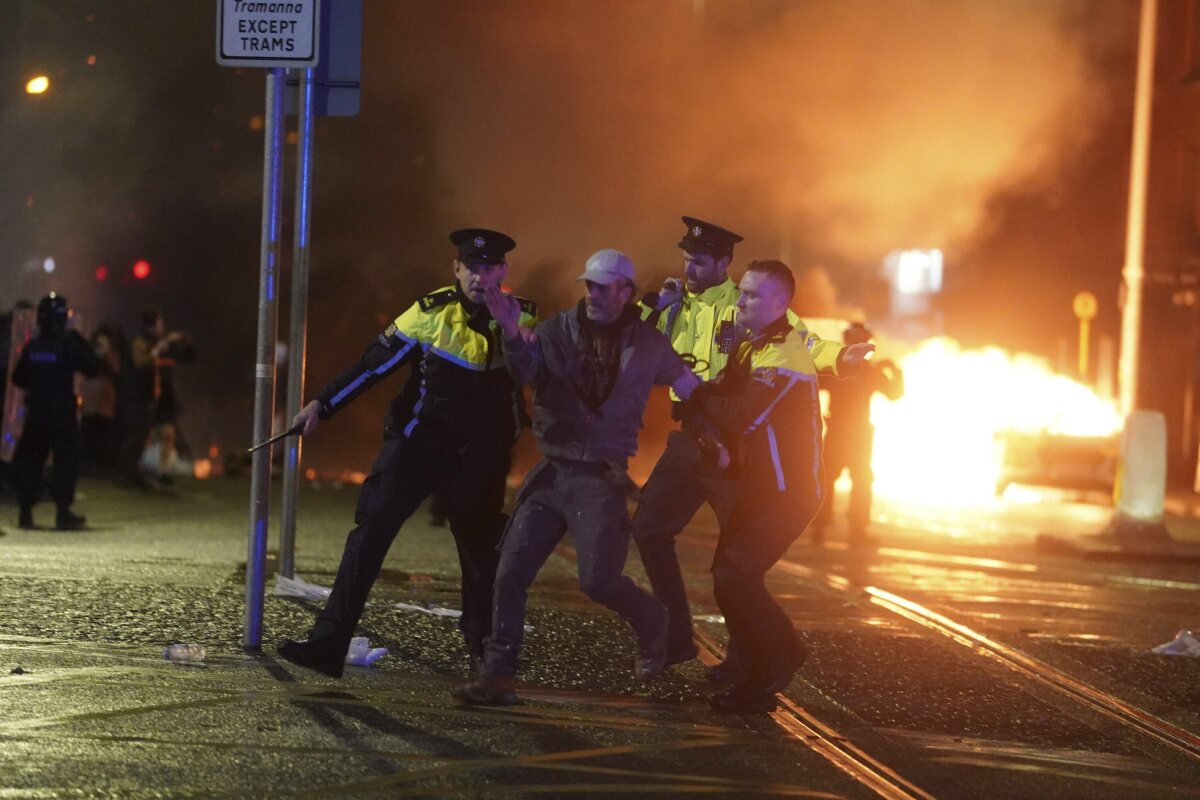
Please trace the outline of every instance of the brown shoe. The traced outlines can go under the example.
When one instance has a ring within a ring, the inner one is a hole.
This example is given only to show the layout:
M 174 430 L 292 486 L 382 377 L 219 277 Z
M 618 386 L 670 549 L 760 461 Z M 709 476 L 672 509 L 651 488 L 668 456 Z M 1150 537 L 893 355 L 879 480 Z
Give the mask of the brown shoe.
M 502 705 L 506 706 L 519 704 L 520 700 L 515 691 L 513 677 L 501 676 L 482 675 L 475 680 L 455 686 L 451 693 L 457 700 L 473 705 Z

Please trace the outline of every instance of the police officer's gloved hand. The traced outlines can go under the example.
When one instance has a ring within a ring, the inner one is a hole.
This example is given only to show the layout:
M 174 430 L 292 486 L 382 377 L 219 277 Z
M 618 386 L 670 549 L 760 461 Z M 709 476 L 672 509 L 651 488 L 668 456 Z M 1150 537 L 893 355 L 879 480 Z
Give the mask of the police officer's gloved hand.
M 701 382 L 693 391 L 687 400 L 673 403 L 671 412 L 673 420 L 686 422 L 702 413 L 703 405 L 703 400 L 708 390 L 707 384 Z
M 706 466 L 713 467 L 719 466 L 720 458 L 720 442 L 717 440 L 708 436 L 700 436 L 698 441 L 702 463 Z

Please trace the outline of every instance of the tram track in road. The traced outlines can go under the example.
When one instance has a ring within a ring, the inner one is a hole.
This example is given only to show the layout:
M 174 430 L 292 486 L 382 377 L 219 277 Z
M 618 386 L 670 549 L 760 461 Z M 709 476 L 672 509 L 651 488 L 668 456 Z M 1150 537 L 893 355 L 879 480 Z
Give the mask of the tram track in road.
M 1200 737 L 1094 686 L 1018 649 L 1005 644 L 916 601 L 876 586 L 856 584 L 844 577 L 784 558 L 776 565 L 777 569 L 811 584 L 844 594 L 867 598 L 872 605 L 950 639 L 982 657 L 998 662 L 1011 670 L 1125 726 L 1185 756 L 1200 768 Z
M 771 714 L 773 721 L 785 732 L 824 758 L 837 768 L 887 800 L 934 800 L 934 796 L 909 781 L 894 770 L 876 759 L 790 698 L 782 692 L 776 696 L 781 706 Z M 698 628 L 694 633 L 701 660 L 707 667 L 718 663 L 724 656 L 724 649 Z
M 905 548 L 880 547 L 876 552 L 882 557 L 919 563 L 949 569 L 973 570 L 1002 575 L 1058 581 L 1087 582 L 1121 588 L 1160 589 L 1192 591 L 1200 591 L 1200 583 L 1120 574 L 1090 570 L 1067 569 L 1046 567 L 1039 564 L 984 557 L 958 555 Z
M 978 631 L 953 618 L 955 612 L 926 605 L 851 573 L 852 577 L 785 559 L 775 569 L 835 599 L 878 610 L 896 621 L 895 627 L 939 634 L 925 639 L 930 642 L 950 640 L 944 653 L 962 652 L 962 669 L 973 663 L 1016 676 L 1004 690 L 981 674 L 980 710 L 957 712 L 953 704 L 915 713 L 912 727 L 896 723 L 892 707 L 876 704 L 857 710 L 853 695 L 815 691 L 816 707 L 794 692 L 778 695 L 779 708 L 770 716 L 778 729 L 877 796 L 888 798 L 928 798 L 959 795 L 969 785 L 1004 794 L 1018 784 L 1039 792 L 1078 783 L 1094 786 L 1099 796 L 1126 788 L 1190 796 L 1195 794 L 1180 777 L 1146 781 L 1140 777 L 1156 767 L 1183 776 L 1200 766 L 1200 737 L 1151 713 L 1133 697 L 1131 703 L 1028 653 L 997 640 L 991 630 Z M 943 726 L 987 711 L 1004 694 L 1029 692 L 1032 705 L 1050 713 L 1039 719 L 1028 739 L 1007 723 L 999 725 L 993 738 L 980 733 L 989 723 L 952 730 Z M 981 564 L 967 558 L 915 552 L 918 560 L 940 559 L 948 568 L 981 568 L 1043 580 L 1062 580 L 1064 570 L 993 559 Z M 711 665 L 724 656 L 713 631 L 696 626 L 701 662 Z M 698 532 L 685 532 L 678 542 L 710 551 L 713 539 Z M 1115 581 L 1104 573 L 1085 573 L 1089 579 L 1112 585 Z M 905 732 L 931 732 L 915 751 L 909 746 L 925 739 L 906 737 Z M 947 673 L 954 685 L 963 684 L 967 672 Z M 1154 588 L 1192 589 L 1192 585 L 1168 586 L 1154 582 Z M 1119 761 L 1124 754 L 1138 752 L 1141 760 Z M 1088 769 L 1092 751 L 1101 767 Z M 949 695 L 935 693 L 943 704 Z
M 845 774 L 886 800 L 937 800 L 934 796 L 902 776 L 898 772 L 867 753 L 848 737 L 838 732 L 829 724 L 821 720 L 781 691 L 776 695 L 779 706 L 771 715 L 774 722 L 791 738 L 801 743 Z M 694 629 L 694 641 L 699 652 L 699 659 L 706 667 L 715 665 L 725 657 L 725 649 L 698 627 Z M 572 546 L 560 546 L 555 553 L 575 563 L 577 556 Z

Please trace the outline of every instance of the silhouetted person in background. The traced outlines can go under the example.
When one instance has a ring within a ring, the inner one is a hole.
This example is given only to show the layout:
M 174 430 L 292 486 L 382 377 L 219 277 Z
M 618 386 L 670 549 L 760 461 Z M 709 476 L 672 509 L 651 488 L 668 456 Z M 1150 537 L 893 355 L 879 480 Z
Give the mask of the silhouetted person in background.
M 130 352 L 126 441 L 123 448 L 121 469 L 123 480 L 134 485 L 147 486 L 140 473 L 140 461 L 152 429 L 155 433 L 159 449 L 157 477 L 161 484 L 171 484 L 170 467 L 174 459 L 177 434 L 176 425 L 180 409 L 174 383 L 174 368 L 177 362 L 195 360 L 195 349 L 188 335 L 179 331 L 166 332 L 165 323 L 160 311 L 149 309 L 142 313 L 142 332 L 131 341 Z
M 74 376 L 77 371 L 89 377 L 98 374 L 103 367 L 89 344 L 75 331 L 66 329 L 70 312 L 66 299 L 52 292 L 39 303 L 37 313 L 39 334 L 25 346 L 13 374 L 13 383 L 26 391 L 26 415 L 22 437 L 15 452 L 12 468 L 20 507 L 19 526 L 34 530 L 32 509 L 42 490 L 43 470 L 50 451 L 54 453 L 52 495 L 57 508 L 56 527 L 61 530 L 80 530 L 87 520 L 71 511 L 79 467 L 80 435 L 77 417 L 77 400 L 74 389 Z
M 119 334 L 108 326 L 102 326 L 91 336 L 91 346 L 103 365 L 101 373 L 84 381 L 80 388 L 81 406 L 81 450 L 84 463 L 100 473 L 107 473 L 114 466 L 121 441 L 117 427 L 118 397 L 117 387 L 122 379 L 122 349 Z
M 12 351 L 14 343 L 14 324 L 18 312 L 33 311 L 34 306 L 29 300 L 19 299 L 15 304 L 13 310 L 0 315 L 0 420 L 7 418 L 8 410 L 7 406 L 8 380 L 12 364 Z M 7 461 L 0 459 L 0 491 L 7 491 L 12 465 Z
M 871 467 L 874 429 L 870 419 L 871 396 L 877 391 L 892 400 L 898 399 L 904 392 L 903 374 L 892 360 L 864 361 L 856 375 L 845 379 L 821 379 L 821 388 L 829 391 L 829 407 L 824 444 L 824 462 L 826 487 L 824 503 L 813 524 L 813 541 L 819 543 L 832 516 L 834 501 L 833 486 L 843 469 L 848 469 L 852 484 L 847 515 L 848 542 L 852 547 L 869 543 L 868 528 L 872 496 L 873 472 Z M 869 342 L 873 333 L 861 322 L 854 322 L 843 332 L 846 344 Z

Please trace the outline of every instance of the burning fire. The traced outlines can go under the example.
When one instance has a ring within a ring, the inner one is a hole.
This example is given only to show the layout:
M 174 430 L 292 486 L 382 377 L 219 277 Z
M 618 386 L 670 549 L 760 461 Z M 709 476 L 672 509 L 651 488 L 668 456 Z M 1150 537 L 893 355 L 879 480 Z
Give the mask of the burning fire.
M 1044 360 L 1025 354 L 1010 354 L 998 348 L 964 351 L 951 339 L 937 338 L 924 341 L 916 350 L 897 360 L 904 372 L 906 394 L 895 402 L 876 395 L 872 402 L 872 418 L 876 427 L 873 458 L 876 494 L 941 506 L 992 500 L 1000 474 L 1001 454 L 996 435 L 1009 431 L 1076 436 L 1109 436 L 1121 431 L 1122 421 L 1114 403 L 1101 398 L 1090 388 L 1052 371 Z

